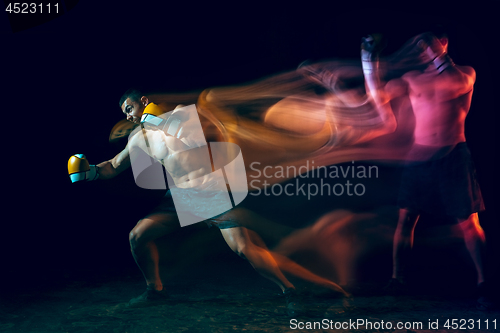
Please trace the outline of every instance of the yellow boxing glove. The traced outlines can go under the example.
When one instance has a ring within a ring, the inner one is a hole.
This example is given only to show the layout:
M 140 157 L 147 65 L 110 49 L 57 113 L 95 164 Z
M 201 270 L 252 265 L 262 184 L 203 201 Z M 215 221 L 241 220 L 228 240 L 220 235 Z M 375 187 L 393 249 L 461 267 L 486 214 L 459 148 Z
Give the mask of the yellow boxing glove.
M 98 167 L 94 165 L 89 165 L 89 164 L 84 154 L 76 154 L 71 156 L 68 162 L 68 173 L 70 178 L 73 183 L 81 181 L 92 181 L 98 179 L 99 175 L 98 171 Z

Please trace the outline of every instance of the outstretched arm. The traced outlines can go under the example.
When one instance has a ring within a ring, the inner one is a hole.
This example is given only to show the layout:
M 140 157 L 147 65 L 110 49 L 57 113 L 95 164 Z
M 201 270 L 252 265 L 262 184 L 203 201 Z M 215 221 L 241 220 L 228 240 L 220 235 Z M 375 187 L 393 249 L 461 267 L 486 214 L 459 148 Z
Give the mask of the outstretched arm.
M 72 182 L 89 181 L 100 179 L 110 179 L 116 176 L 126 169 L 131 166 L 130 157 L 130 150 L 136 147 L 140 148 L 138 139 L 136 134 L 129 142 L 125 148 L 113 158 L 97 165 L 90 165 L 84 154 L 76 154 L 71 157 L 68 162 L 68 172 Z
M 146 143 L 144 139 L 144 134 L 143 130 L 139 130 L 130 138 L 126 147 L 112 159 L 101 163 L 97 165 L 100 180 L 101 179 L 108 179 L 112 178 L 116 176 L 131 166 L 130 152 L 135 149 L 141 149 L 146 152 L 149 150 Z
M 97 165 L 99 177 L 99 179 L 109 179 L 114 177 L 129 167 L 130 167 L 129 143 L 124 149 L 113 158 L 107 161 L 101 163 Z

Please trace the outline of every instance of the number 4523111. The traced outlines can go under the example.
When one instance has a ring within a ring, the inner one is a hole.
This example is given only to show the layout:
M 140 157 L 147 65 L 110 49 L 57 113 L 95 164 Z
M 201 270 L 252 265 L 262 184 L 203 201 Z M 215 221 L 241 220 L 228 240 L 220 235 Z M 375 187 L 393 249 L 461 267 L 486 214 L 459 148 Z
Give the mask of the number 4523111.
M 31 3 L 9 3 L 7 6 L 5 11 L 11 14 L 40 14 L 44 13 L 48 14 L 55 13 L 57 14 L 59 12 L 58 3 L 53 4 Z

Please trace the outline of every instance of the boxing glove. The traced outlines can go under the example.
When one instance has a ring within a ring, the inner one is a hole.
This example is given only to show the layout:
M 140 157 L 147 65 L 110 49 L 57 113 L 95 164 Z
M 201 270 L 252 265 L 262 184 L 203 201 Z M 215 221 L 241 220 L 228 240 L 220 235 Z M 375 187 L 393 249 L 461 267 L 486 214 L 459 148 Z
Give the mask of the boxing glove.
M 375 54 L 373 53 L 374 49 L 374 40 L 372 36 L 365 37 L 367 38 L 362 38 L 361 51 L 362 68 L 365 75 L 371 75 L 377 69 L 378 65 L 377 59 Z
M 364 60 L 377 60 L 380 54 L 386 46 L 386 41 L 381 34 L 372 34 L 362 38 L 361 41 L 361 45 L 362 55 L 369 55 L 369 57 L 363 56 Z
M 86 155 L 80 154 L 76 154 L 71 156 L 68 162 L 68 172 L 70 179 L 73 183 L 83 181 L 92 181 L 98 179 L 99 175 L 98 171 L 98 167 L 94 165 L 89 165 L 88 161 L 85 156 Z

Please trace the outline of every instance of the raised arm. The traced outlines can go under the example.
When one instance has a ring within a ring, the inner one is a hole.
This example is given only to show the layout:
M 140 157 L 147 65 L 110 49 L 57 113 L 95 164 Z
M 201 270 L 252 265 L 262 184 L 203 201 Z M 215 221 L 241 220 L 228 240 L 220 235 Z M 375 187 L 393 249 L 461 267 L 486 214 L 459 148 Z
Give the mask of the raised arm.
M 380 79 L 379 68 L 378 52 L 380 48 L 379 42 L 373 36 L 369 36 L 362 39 L 361 50 L 361 58 L 366 90 L 369 97 L 373 102 L 378 112 L 381 121 L 385 130 L 388 134 L 394 132 L 397 126 L 396 120 L 390 103 L 391 99 L 390 95 L 383 85 Z

